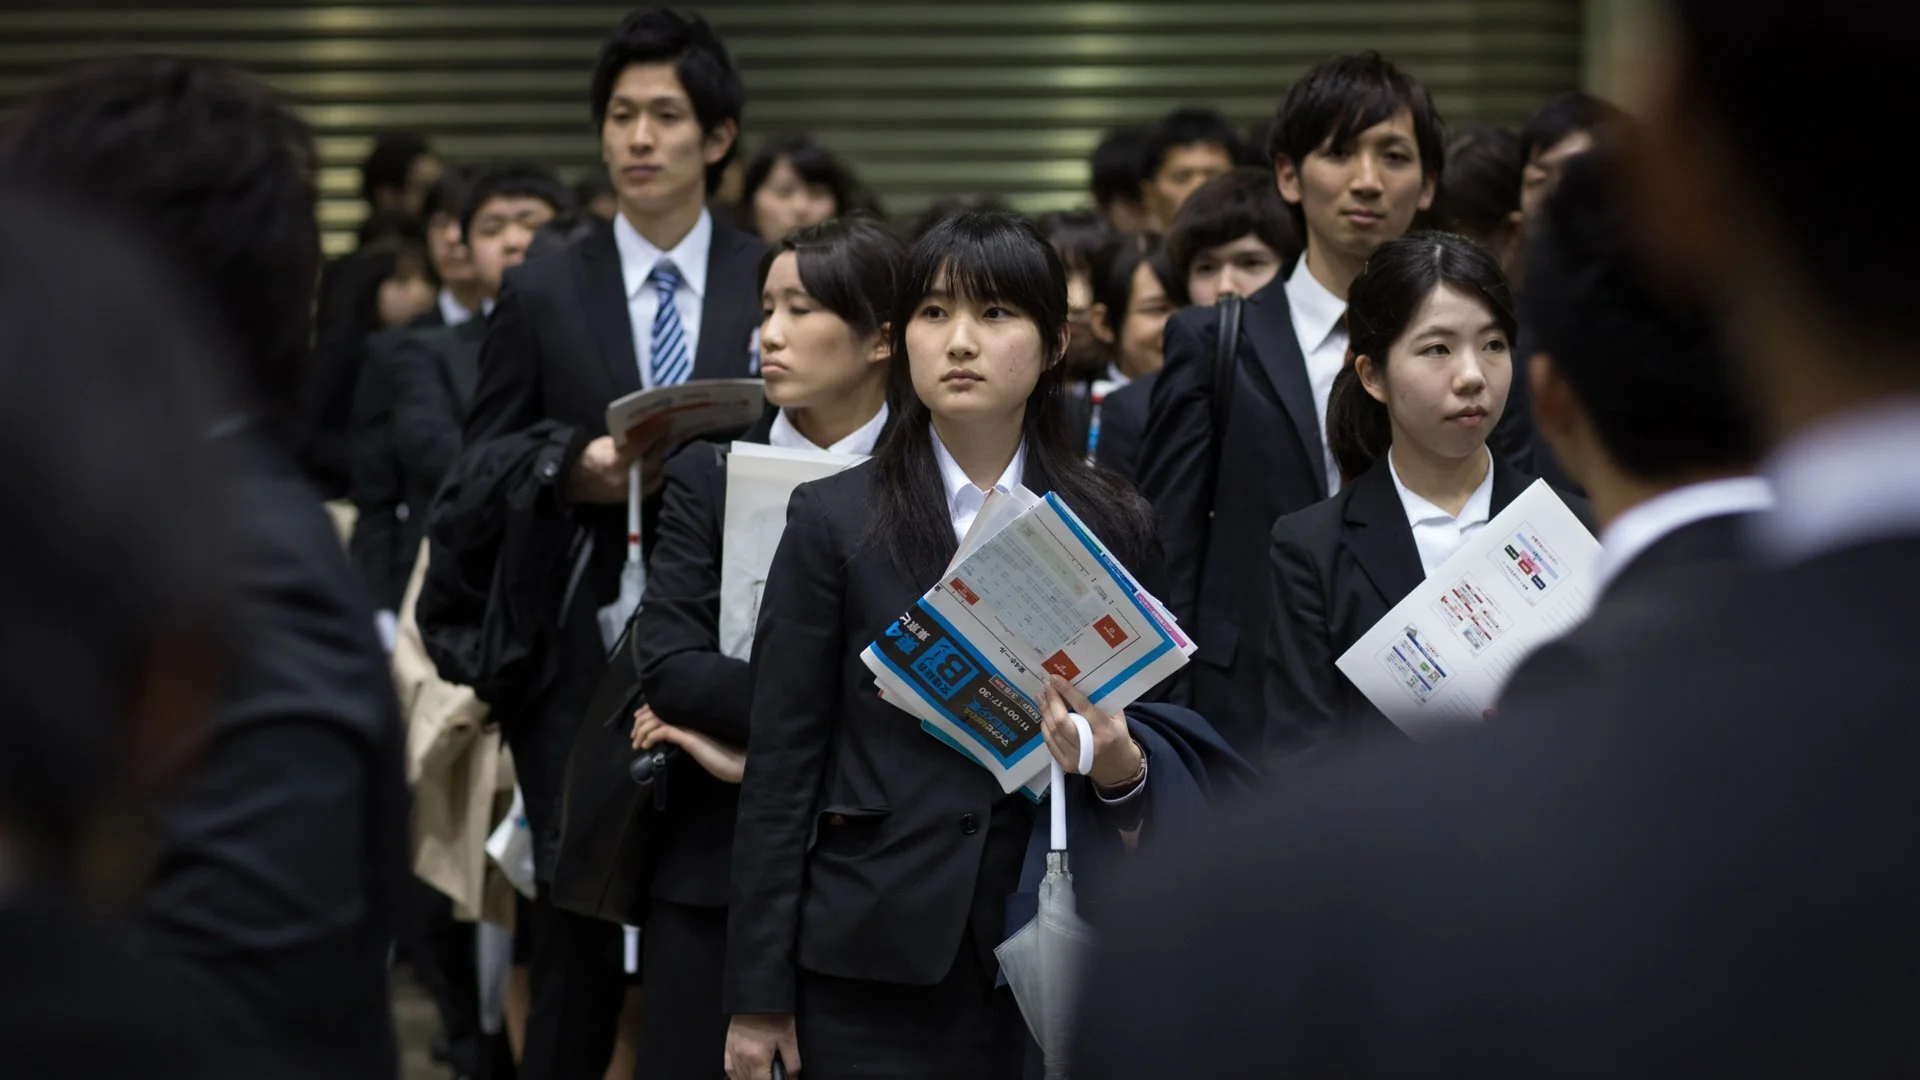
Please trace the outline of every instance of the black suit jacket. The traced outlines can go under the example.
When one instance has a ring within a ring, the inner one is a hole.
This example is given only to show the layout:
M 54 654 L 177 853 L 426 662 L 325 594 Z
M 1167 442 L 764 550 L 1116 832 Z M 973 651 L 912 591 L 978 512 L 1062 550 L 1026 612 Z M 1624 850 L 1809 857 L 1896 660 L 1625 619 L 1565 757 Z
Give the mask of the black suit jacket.
M 876 498 L 871 464 L 798 487 L 764 593 L 753 654 L 751 733 L 733 860 L 726 1000 L 727 1013 L 792 1013 L 797 967 L 837 977 L 926 986 L 938 983 L 953 966 L 970 921 L 976 943 L 990 950 L 1003 936 L 1005 899 L 1015 889 L 1027 837 L 1023 795 L 1004 795 L 990 774 L 925 732 L 907 714 L 881 701 L 860 653 L 934 583 L 904 574 L 868 535 Z
M 1745 537 L 1753 515 L 1729 514 L 1696 521 L 1661 538 L 1620 569 L 1596 601 L 1587 619 L 1561 638 L 1537 649 L 1523 661 L 1502 693 L 1500 713 L 1531 703 L 1549 707 L 1561 696 L 1581 694 L 1609 677 L 1630 677 L 1621 660 L 1695 606 L 1712 603 L 1717 593 L 1742 581 L 1752 565 Z
M 1091 1018 L 1074 1058 L 1077 1073 L 1108 1078 L 1184 1076 L 1476 1076 L 1915 1075 L 1920 1055 L 1912 1036 L 1912 974 L 1920 962 L 1913 912 L 1920 907 L 1920 817 L 1910 812 L 1917 756 L 1911 659 L 1920 653 L 1919 537 L 1909 534 L 1754 573 L 1747 587 L 1682 611 L 1629 658 L 1630 668 L 1545 713 L 1519 708 L 1469 737 L 1422 746 L 1420 753 L 1355 755 L 1275 796 L 1263 811 L 1142 872 L 1104 939 L 1129 946 L 1099 951 L 1081 1015 Z
M 367 342 L 367 359 L 360 371 L 352 402 L 350 496 L 358 512 L 350 542 L 351 557 L 363 576 L 378 607 L 396 611 L 402 599 L 426 519 L 419 514 L 425 508 L 411 505 L 393 440 L 394 370 L 397 355 L 416 335 L 444 328 L 444 320 L 437 306 L 406 325 L 375 333 Z
M 189 756 L 197 768 L 164 812 L 161 848 L 141 910 L 146 949 L 172 981 L 175 993 L 216 1028 L 228 1045 L 290 1061 L 287 1075 L 396 1076 L 396 1050 L 388 1001 L 387 963 L 396 917 L 411 896 L 402 730 L 387 660 L 375 635 L 372 612 L 314 491 L 285 454 L 255 434 L 228 439 L 241 534 L 231 560 L 234 625 L 222 699 L 202 743 Z
M 605 409 L 612 401 L 641 388 L 629 305 L 611 225 L 601 225 L 564 251 L 508 270 L 481 349 L 480 380 L 465 424 L 463 465 L 484 458 L 492 441 L 508 444 L 518 434 L 543 421 L 566 427 L 564 461 L 571 464 L 590 440 L 605 434 Z M 512 750 L 536 839 L 536 866 L 548 878 L 558 842 L 558 796 L 573 735 L 606 661 L 594 614 L 616 597 L 625 551 L 626 518 L 624 506 L 577 506 L 540 511 L 563 514 L 593 537 L 594 550 L 560 626 L 549 689 L 516 715 L 499 718 Z M 751 337 L 761 311 L 753 283 L 764 244 L 714 221 L 694 379 L 743 377 L 749 374 Z M 563 465 L 537 481 L 558 487 L 566 474 Z M 647 500 L 648 538 L 658 513 L 658 498 Z M 563 579 L 571 568 L 561 561 L 550 572 Z
M 649 557 L 646 595 L 633 627 L 647 704 L 667 723 L 697 731 L 736 748 L 747 746 L 752 680 L 748 662 L 720 653 L 719 623 L 726 494 L 726 449 L 716 444 L 696 442 L 669 459 L 655 546 Z M 727 904 L 739 788 L 713 777 L 683 754 L 674 761 L 666 811 L 659 819 L 651 886 L 653 897 L 691 906 L 718 907 Z M 772 414 L 744 437 L 744 441 L 766 443 Z
M 1101 403 L 1099 437 L 1095 449 L 1095 458 L 1101 464 L 1138 484 L 1140 469 L 1141 447 L 1147 421 L 1150 396 L 1159 376 L 1157 372 L 1148 374 L 1108 393 Z
M 1272 612 L 1264 653 L 1265 749 L 1269 763 L 1332 741 L 1400 732 L 1335 666 L 1335 661 L 1426 578 L 1410 526 L 1384 455 L 1367 471 L 1327 501 L 1281 519 L 1270 530 L 1268 587 Z M 1495 516 L 1534 482 L 1494 455 L 1491 512 Z M 1568 500 L 1578 515 L 1588 515 L 1584 502 Z
M 394 349 L 389 362 L 392 393 L 388 439 L 402 481 L 405 503 L 409 510 L 402 536 L 408 543 L 408 566 L 417 549 L 434 495 L 456 463 L 463 444 L 462 428 L 478 384 L 480 351 L 487 333 L 485 320 L 477 318 L 454 328 L 424 331 L 408 336 Z
M 1251 761 L 1261 754 L 1262 650 L 1268 619 L 1269 590 L 1247 585 L 1264 581 L 1267 539 L 1275 520 L 1327 498 L 1325 455 L 1313 393 L 1284 290 L 1290 267 L 1245 302 L 1227 430 L 1215 433 L 1211 415 L 1218 320 L 1215 308 L 1189 308 L 1170 318 L 1165 335 L 1165 365 L 1153 390 L 1141 455 L 1139 484 L 1158 514 L 1170 582 L 1164 600 L 1198 645 L 1183 698 Z M 1523 410 L 1509 410 L 1490 439 L 1496 456 L 1515 461 L 1531 435 Z M 1208 458 L 1216 439 L 1223 439 L 1216 487 L 1207 489 Z

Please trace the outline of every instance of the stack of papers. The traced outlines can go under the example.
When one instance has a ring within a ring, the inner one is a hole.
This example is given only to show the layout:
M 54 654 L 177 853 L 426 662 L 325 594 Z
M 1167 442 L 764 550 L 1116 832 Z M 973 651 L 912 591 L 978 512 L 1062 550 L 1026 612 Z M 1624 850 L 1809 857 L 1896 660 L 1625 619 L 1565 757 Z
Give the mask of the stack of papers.
M 1385 715 L 1410 736 L 1419 737 L 1454 724 L 1481 721 L 1522 660 L 1536 647 L 1568 632 L 1588 615 L 1595 590 L 1593 574 L 1600 550 L 1597 540 L 1543 481 L 1536 481 L 1337 660 L 1337 667 Z
M 735 441 L 728 458 L 723 544 L 719 638 L 722 654 L 737 659 L 749 659 L 760 605 L 771 563 L 785 529 L 791 495 L 800 484 L 824 478 L 867 460 L 864 456 L 833 453 L 816 449 L 787 449 Z
M 863 661 L 876 677 L 883 699 L 922 721 L 922 728 L 990 771 L 1006 793 L 1021 789 L 1037 801 L 1050 778 L 1040 704 L 1049 672 L 1077 685 L 1102 711 L 1116 712 L 1183 667 L 1195 649 L 1164 605 L 1145 590 L 1057 496 L 1040 497 L 1022 487 L 1010 495 L 990 495 L 945 577 L 863 652 Z
M 617 446 L 623 447 L 630 441 L 646 441 L 662 431 L 668 447 L 710 434 L 744 428 L 758 420 L 765 409 L 764 384 L 760 379 L 700 380 L 635 392 L 609 404 L 606 414 L 607 429 Z

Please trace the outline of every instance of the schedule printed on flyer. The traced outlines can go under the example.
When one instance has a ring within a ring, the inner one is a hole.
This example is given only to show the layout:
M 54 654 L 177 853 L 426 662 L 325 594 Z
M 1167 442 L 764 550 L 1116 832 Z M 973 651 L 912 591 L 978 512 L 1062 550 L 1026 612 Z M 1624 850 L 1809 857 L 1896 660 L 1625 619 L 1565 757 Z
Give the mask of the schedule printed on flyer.
M 988 769 L 1008 793 L 1024 787 L 1032 797 L 1045 790 L 1048 757 L 1041 733 L 1040 703 L 1048 673 L 1057 674 L 1081 688 L 1102 709 L 1118 711 L 1185 665 L 1194 648 L 1161 603 L 1144 590 L 1059 499 L 1023 490 L 989 499 L 944 579 L 897 619 L 862 655 L 886 700 L 921 720 L 923 728 Z
M 1337 666 L 1369 700 L 1404 731 L 1417 738 L 1450 723 L 1481 720 L 1526 654 L 1571 629 L 1590 611 L 1599 544 L 1547 484 L 1538 480 L 1339 658 Z

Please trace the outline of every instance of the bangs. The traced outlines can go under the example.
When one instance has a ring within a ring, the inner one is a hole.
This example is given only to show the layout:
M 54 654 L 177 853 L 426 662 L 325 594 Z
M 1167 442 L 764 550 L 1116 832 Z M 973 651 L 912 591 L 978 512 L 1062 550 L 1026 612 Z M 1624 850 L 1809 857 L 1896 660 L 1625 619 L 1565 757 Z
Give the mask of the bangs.
M 1015 307 L 1044 323 L 1049 312 L 1064 311 L 1066 300 L 1064 267 L 1055 251 L 1028 226 L 1016 229 L 1005 224 L 1012 215 L 992 214 L 958 214 L 941 221 L 915 245 L 907 273 L 907 295 L 915 305 L 938 287 L 956 299 L 979 303 L 998 303 Z
M 1335 152 L 1349 152 L 1354 148 L 1360 135 L 1371 127 L 1389 120 L 1402 110 L 1414 113 L 1410 104 L 1391 86 L 1379 83 L 1357 85 L 1329 130 L 1327 148 Z

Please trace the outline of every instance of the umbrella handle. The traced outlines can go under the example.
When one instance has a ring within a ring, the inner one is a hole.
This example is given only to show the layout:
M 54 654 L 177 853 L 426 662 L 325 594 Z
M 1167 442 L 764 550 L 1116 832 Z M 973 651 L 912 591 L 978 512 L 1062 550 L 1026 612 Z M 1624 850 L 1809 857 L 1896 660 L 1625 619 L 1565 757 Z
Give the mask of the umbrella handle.
M 1051 774 L 1050 819 L 1051 832 L 1050 849 L 1054 851 L 1066 851 L 1067 841 L 1064 771 L 1056 758 L 1050 761 Z M 1069 718 L 1075 725 L 1079 748 L 1078 773 L 1084 775 L 1090 772 L 1093 760 L 1093 736 L 1089 722 L 1079 713 L 1069 713 Z

